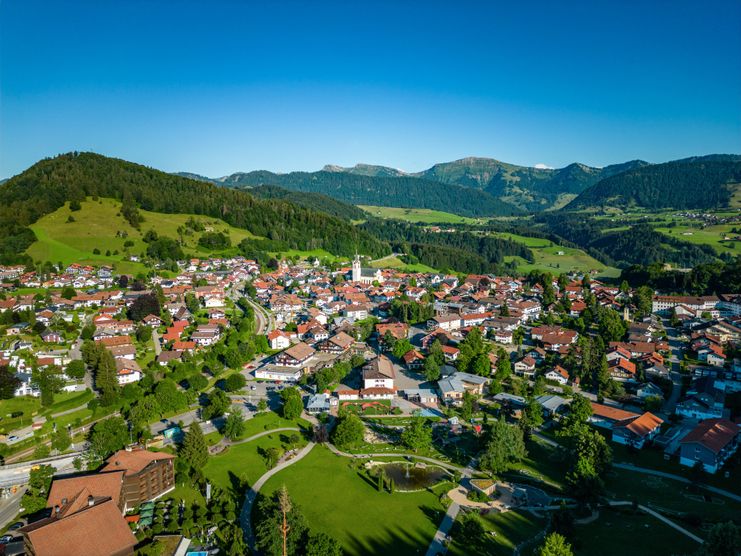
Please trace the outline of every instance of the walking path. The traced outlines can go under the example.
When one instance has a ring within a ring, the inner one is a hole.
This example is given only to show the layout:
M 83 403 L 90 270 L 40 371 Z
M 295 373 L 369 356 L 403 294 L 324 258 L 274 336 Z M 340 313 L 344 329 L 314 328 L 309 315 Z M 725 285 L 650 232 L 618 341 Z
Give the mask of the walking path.
M 464 468 L 453 464 L 432 458 L 411 453 L 365 453 L 355 454 L 344 452 L 340 450 L 330 443 L 326 443 L 326 446 L 334 453 L 339 456 L 360 459 L 397 457 L 406 458 L 413 458 L 442 467 L 446 469 L 460 472 L 465 477 L 473 476 L 474 470 L 469 467 Z
M 225 448 L 231 446 L 247 443 L 262 437 L 281 432 L 301 432 L 301 429 L 294 427 L 281 427 L 283 428 L 278 428 L 261 432 L 247 438 L 234 441 L 229 440 L 225 438 L 221 438 L 220 442 L 209 448 L 209 452 L 216 454 L 221 452 L 223 450 L 215 450 L 218 448 Z
M 678 481 L 687 484 L 694 484 L 692 481 L 684 477 L 664 472 L 636 466 L 630 463 L 613 463 L 613 467 L 636 472 L 660 477 Z M 731 499 L 737 502 L 741 502 L 741 496 L 719 488 L 702 483 L 698 483 L 697 486 L 711 492 Z
M 698 543 L 703 544 L 704 540 L 657 512 L 643 505 L 639 504 L 636 506 L 642 511 L 654 517 Z M 611 507 L 628 506 L 634 505 L 632 501 L 612 501 L 608 503 Z
M 449 506 L 445 515 L 426 553 L 426 556 L 431 556 L 444 555 L 447 551 L 445 540 L 451 529 L 455 521 L 460 510 L 460 506 L 453 502 Z
M 240 524 L 244 532 L 247 543 L 252 554 L 256 552 L 255 539 L 251 524 L 251 512 L 258 493 L 264 484 L 274 475 L 304 458 L 315 446 L 315 442 L 310 442 L 292 458 L 279 464 L 261 476 L 247 492 L 240 516 Z M 265 431 L 269 433 L 274 431 Z

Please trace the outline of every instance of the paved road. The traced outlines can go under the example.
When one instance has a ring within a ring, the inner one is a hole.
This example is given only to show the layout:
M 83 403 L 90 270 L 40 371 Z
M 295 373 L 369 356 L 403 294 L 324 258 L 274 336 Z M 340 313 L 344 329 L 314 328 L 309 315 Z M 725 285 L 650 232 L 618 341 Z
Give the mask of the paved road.
M 264 484 L 274 475 L 304 458 L 315 446 L 315 442 L 309 442 L 298 454 L 291 459 L 281 463 L 261 476 L 247 492 L 240 516 L 240 523 L 245 535 L 249 548 L 252 553 L 256 553 L 255 540 L 251 525 L 251 512 L 258 493 Z M 269 433 L 275 431 L 265 431 Z
M 454 523 L 460 510 L 460 506 L 455 503 L 451 503 L 426 553 L 426 556 L 437 556 L 438 554 L 443 555 L 447 553 L 447 547 L 444 542 Z
M 11 497 L 0 500 L 0 529 L 2 529 L 14 520 L 19 513 L 22 496 L 25 491 L 25 488 L 21 488 L 14 494 Z

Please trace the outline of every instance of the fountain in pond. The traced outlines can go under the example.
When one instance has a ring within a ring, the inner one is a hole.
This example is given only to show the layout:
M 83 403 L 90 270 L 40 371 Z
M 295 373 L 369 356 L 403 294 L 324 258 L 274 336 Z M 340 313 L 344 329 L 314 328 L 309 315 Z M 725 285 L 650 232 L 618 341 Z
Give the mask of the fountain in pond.
M 420 490 L 437 483 L 443 480 L 449 476 L 448 472 L 439 467 L 433 466 L 414 466 L 408 463 L 391 463 L 389 464 L 380 464 L 386 477 L 394 481 L 395 488 L 399 490 Z

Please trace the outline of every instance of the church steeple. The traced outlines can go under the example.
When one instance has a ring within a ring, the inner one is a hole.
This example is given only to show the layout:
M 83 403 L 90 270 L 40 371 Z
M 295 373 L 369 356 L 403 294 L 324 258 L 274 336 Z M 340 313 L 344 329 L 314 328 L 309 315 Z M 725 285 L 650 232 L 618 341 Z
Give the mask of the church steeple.
M 357 282 L 361 281 L 362 272 L 361 269 L 361 263 L 359 255 L 356 253 L 355 257 L 352 264 L 352 281 Z

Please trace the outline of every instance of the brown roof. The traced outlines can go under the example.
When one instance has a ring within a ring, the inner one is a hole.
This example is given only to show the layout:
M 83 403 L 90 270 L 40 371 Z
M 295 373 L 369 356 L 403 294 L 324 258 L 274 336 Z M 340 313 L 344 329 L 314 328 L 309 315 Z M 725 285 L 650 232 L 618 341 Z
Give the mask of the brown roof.
M 353 344 L 354 340 L 353 338 L 344 332 L 340 332 L 335 335 L 328 340 L 342 349 L 346 349 Z
M 61 479 L 53 479 L 47 502 L 47 507 L 62 506 L 69 504 L 84 490 L 96 497 L 107 497 L 112 499 L 118 506 L 123 478 L 123 470 L 106 473 L 99 473 Z
M 129 335 L 123 335 L 121 336 L 117 336 L 107 337 L 101 338 L 98 342 L 103 344 L 104 346 L 109 347 L 117 346 L 132 345 L 133 343 Z
M 50 517 L 23 528 L 21 532 L 28 537 L 33 547 L 33 552 L 37 556 L 104 556 L 133 554 L 133 547 L 138 543 L 114 501 L 110 499 L 94 500 L 93 506 L 84 505 L 80 510 L 61 518 Z
M 592 402 L 590 402 L 591 404 L 593 415 L 615 421 L 624 421 L 633 418 L 638 417 L 638 414 L 627 411 L 617 408 Z
M 739 426 L 728 420 L 724 419 L 709 419 L 701 422 L 680 441 L 681 444 L 696 442 L 717 454 L 734 439 L 741 429 Z
M 384 379 L 388 378 L 395 379 L 395 373 L 392 362 L 386 357 L 381 355 L 371 361 L 363 367 L 363 379 L 372 379 L 376 378 L 380 379 Z
M 299 361 L 306 359 L 315 353 L 315 349 L 305 343 L 301 342 L 286 349 L 283 353 Z
M 647 435 L 660 426 L 664 421 L 658 417 L 649 412 L 647 412 L 640 416 L 616 423 L 614 427 L 619 428 L 624 427 L 638 436 L 643 437 Z
M 126 475 L 136 474 L 146 468 L 150 463 L 163 460 L 175 459 L 174 455 L 163 452 L 154 452 L 142 449 L 133 449 L 129 451 L 124 449 L 117 452 L 108 458 L 105 466 L 99 471 L 104 472 L 118 470 L 124 470 Z

